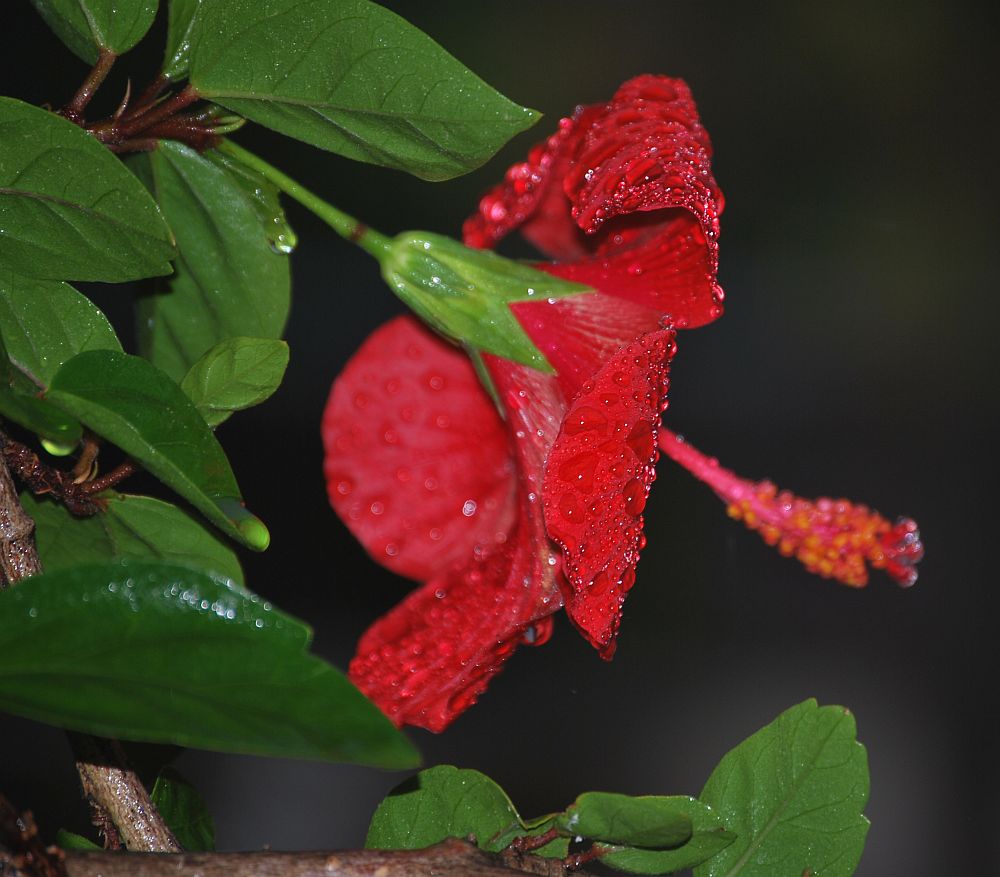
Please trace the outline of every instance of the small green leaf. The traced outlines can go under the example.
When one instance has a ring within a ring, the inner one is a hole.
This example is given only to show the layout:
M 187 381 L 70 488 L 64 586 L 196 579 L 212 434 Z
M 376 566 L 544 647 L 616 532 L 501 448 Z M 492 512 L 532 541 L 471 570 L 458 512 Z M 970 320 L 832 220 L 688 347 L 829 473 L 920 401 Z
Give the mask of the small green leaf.
M 188 68 L 192 36 L 196 25 L 196 17 L 200 9 L 202 0 L 168 0 L 168 27 L 165 54 L 162 75 L 174 82 L 186 76 Z
M 152 190 L 177 239 L 179 253 L 175 273 L 165 290 L 142 298 L 139 307 L 139 340 L 141 352 L 179 382 L 191 366 L 218 342 L 234 337 L 277 338 L 282 334 L 290 307 L 290 277 L 288 256 L 272 245 L 275 216 L 270 217 L 270 226 L 262 219 L 256 200 L 247 191 L 245 177 L 236 177 L 228 168 L 177 142 L 163 142 L 157 150 L 140 160 L 148 165 L 152 181 Z
M 114 155 L 81 128 L 52 113 L 9 98 L 0 98 L 0 262 L 6 270 L 37 278 L 119 282 L 170 273 L 174 249 L 170 232 L 150 195 Z
M 412 766 L 418 758 L 411 744 L 338 670 L 306 651 L 312 635 L 305 625 L 230 582 L 182 567 L 130 560 L 104 565 L 86 565 L 29 578 L 0 594 L 0 709 L 65 728 L 123 739 L 168 743 L 229 752 L 350 762 L 397 769 Z
M 692 837 L 692 822 L 690 814 L 690 797 L 647 796 L 636 797 L 615 793 L 589 792 L 581 795 L 557 820 L 556 825 L 564 833 L 607 843 L 658 849 L 677 847 Z
M 181 383 L 182 388 L 212 428 L 225 421 L 233 412 L 259 404 L 268 398 L 280 386 L 288 361 L 288 346 L 284 341 L 248 338 L 233 338 L 219 343 L 208 351 L 189 371 Z
M 152 801 L 184 850 L 195 852 L 206 852 L 215 850 L 215 832 L 214 823 L 204 800 L 197 790 L 175 769 L 166 766 L 159 774 L 151 792 Z
M 56 845 L 65 850 L 78 850 L 87 851 L 102 850 L 100 846 L 87 838 L 75 833 L 62 829 L 58 829 L 56 837 Z
M 475 837 L 480 849 L 496 852 L 507 846 L 515 836 L 541 833 L 548 825 L 532 825 L 531 829 L 526 828 L 508 797 L 496 783 L 478 771 L 444 765 L 422 771 L 396 788 L 381 803 L 372 818 L 365 844 L 368 849 L 416 849 L 428 846 L 449 837 Z M 567 842 L 560 838 L 537 851 L 539 855 L 561 857 L 566 855 Z
M 47 399 L 117 446 L 195 506 L 203 515 L 227 534 L 257 551 L 267 547 L 266 528 L 243 507 L 240 492 L 227 457 L 209 427 L 179 386 L 145 359 L 114 351 L 100 350 L 79 353 L 60 368 L 51 383 Z
M 82 437 L 82 429 L 79 422 L 66 414 L 47 400 L 2 387 L 0 391 L 0 415 L 34 432 L 41 438 L 60 446 L 76 445 Z
M 35 521 L 37 546 L 43 568 L 51 572 L 86 563 L 101 563 L 123 558 L 155 560 L 218 574 L 241 584 L 244 579 L 237 556 L 228 546 L 194 518 L 176 506 L 155 498 L 128 494 L 105 493 L 100 496 L 106 502 L 106 510 L 89 517 L 75 517 L 59 503 L 22 494 L 21 501 L 26 511 Z
M 854 717 L 841 706 L 819 707 L 814 699 L 791 708 L 727 754 L 713 772 L 700 796 L 739 836 L 731 846 L 696 869 L 695 877 L 762 877 L 775 874 L 775 863 L 780 863 L 781 873 L 847 877 L 853 873 L 861 856 L 870 822 L 861 814 L 868 798 L 869 782 L 865 748 L 856 740 Z
M 619 846 L 611 847 L 600 859 L 601 863 L 619 870 L 642 874 L 667 874 L 694 867 L 718 854 L 735 840 L 736 834 L 726 830 L 719 815 L 708 806 L 694 798 L 677 798 L 678 805 L 691 821 L 692 834 L 689 840 L 674 849 L 645 849 Z
M 388 10 L 366 0 L 218 0 L 203 7 L 191 53 L 190 80 L 201 94 L 247 118 L 314 145 L 357 160 L 405 170 L 428 180 L 449 179 L 482 165 L 506 140 L 535 123 L 539 114 L 514 104 L 494 90 L 419 30 Z
M 92 64 L 97 60 L 99 50 L 104 49 L 120 55 L 136 45 L 146 33 L 154 20 L 157 8 L 157 0 L 32 0 L 36 8 L 51 28 L 72 51 L 85 61 Z
M 102 312 L 85 297 L 68 284 L 56 281 L 26 278 L 0 270 L 0 329 L 12 366 L 38 389 L 46 389 L 53 376 L 67 360 L 84 351 L 102 349 L 122 351 L 121 345 L 112 327 Z
M 396 294 L 422 319 L 440 333 L 469 348 L 483 351 L 548 372 L 552 370 L 544 355 L 533 343 L 508 306 L 513 302 L 549 299 L 594 292 L 588 287 L 559 278 L 486 250 L 473 249 L 442 235 L 419 231 L 402 233 L 392 240 L 381 262 L 383 277 Z

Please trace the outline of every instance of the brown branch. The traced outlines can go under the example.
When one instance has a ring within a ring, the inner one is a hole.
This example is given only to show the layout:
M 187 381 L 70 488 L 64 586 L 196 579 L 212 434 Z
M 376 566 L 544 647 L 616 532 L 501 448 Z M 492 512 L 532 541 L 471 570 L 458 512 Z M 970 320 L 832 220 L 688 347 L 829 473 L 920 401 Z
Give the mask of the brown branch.
M 283 852 L 145 854 L 65 851 L 65 863 L 67 877 L 211 877 L 387 877 L 517 877 L 525 872 L 505 867 L 496 855 L 483 852 L 471 843 L 456 839 L 448 839 L 426 849 L 389 851 L 374 850 Z M 552 861 L 558 870 L 549 873 L 561 873 L 561 863 Z M 0 853 L 0 868 L 4 865 Z
M 105 826 L 111 821 L 128 849 L 158 852 L 177 852 L 180 846 L 156 809 L 140 779 L 128 767 L 117 743 L 96 738 L 77 737 L 78 767 L 84 791 L 96 814 L 95 825 Z M 33 536 L 34 523 L 22 508 L 7 466 L 5 454 L 0 454 L 0 564 L 9 587 L 22 579 L 42 571 Z

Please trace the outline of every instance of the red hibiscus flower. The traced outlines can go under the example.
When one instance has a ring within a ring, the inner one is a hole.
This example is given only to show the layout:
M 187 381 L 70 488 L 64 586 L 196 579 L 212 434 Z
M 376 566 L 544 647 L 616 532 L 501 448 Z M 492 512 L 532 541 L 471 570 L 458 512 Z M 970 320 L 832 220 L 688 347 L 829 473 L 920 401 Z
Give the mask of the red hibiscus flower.
M 440 731 L 474 702 L 519 644 L 542 644 L 551 633 L 551 615 L 563 606 L 581 633 L 608 659 L 613 654 L 623 606 L 643 544 L 643 512 L 660 446 L 703 479 L 706 471 L 676 451 L 673 433 L 659 434 L 676 329 L 701 326 L 721 315 L 722 292 L 716 283 L 718 218 L 723 202 L 709 168 L 711 146 L 683 81 L 643 75 L 623 85 L 609 103 L 580 109 L 486 196 L 463 230 L 467 245 L 489 247 L 516 228 L 556 263 L 536 266 L 552 274 L 588 285 L 597 292 L 510 305 L 518 321 L 555 371 L 551 375 L 487 354 L 480 359 L 496 398 L 490 399 L 468 357 L 405 316 L 373 332 L 334 384 L 323 420 L 326 480 L 333 507 L 376 561 L 423 584 L 363 635 L 349 676 L 393 721 Z M 828 568 L 815 533 L 794 530 L 808 518 L 847 555 L 860 550 L 842 519 L 811 518 L 801 509 L 789 519 L 777 512 L 761 524 L 762 534 L 816 570 L 845 579 L 844 565 Z M 882 518 L 871 532 L 881 549 L 864 542 L 865 560 L 883 566 L 913 558 L 914 533 L 886 532 Z M 734 484 L 752 485 L 733 476 L 726 484 L 708 482 L 737 509 L 746 496 L 730 494 Z M 762 508 L 760 503 L 742 512 L 748 525 Z M 857 526 L 868 518 L 846 515 Z

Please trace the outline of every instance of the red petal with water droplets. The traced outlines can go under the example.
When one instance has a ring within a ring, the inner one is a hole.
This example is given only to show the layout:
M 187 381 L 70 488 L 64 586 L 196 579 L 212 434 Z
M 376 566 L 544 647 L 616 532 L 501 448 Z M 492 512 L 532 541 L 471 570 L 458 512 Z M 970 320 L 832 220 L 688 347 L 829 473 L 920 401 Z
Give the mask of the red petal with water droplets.
M 716 282 L 719 221 L 724 201 L 710 170 L 711 146 L 685 82 L 648 74 L 626 82 L 608 104 L 582 108 L 545 143 L 534 148 L 527 162 L 511 167 L 504 182 L 481 199 L 479 212 L 465 223 L 465 241 L 472 246 L 491 246 L 516 227 L 542 250 L 563 263 L 541 268 L 669 314 L 677 328 L 701 326 L 722 314 L 722 292 Z
M 323 416 L 324 468 L 330 500 L 337 513 L 376 560 L 399 574 L 426 580 L 456 562 L 465 561 L 477 547 L 482 552 L 506 540 L 516 512 L 514 467 L 504 426 L 488 396 L 483 391 L 468 358 L 408 317 L 399 317 L 373 332 L 335 381 Z
M 551 614 L 563 605 L 556 579 L 559 563 L 547 540 L 539 497 L 543 462 L 556 434 L 563 403 L 554 379 L 531 369 L 488 356 L 486 362 L 508 416 L 507 427 L 517 464 L 518 517 L 507 541 L 484 552 L 471 553 L 464 561 L 419 588 L 366 632 L 350 665 L 350 677 L 397 725 L 410 724 L 440 732 L 474 702 L 520 643 L 542 645 L 551 633 Z
M 623 601 L 634 580 L 634 572 L 644 540 L 642 511 L 655 474 L 657 426 L 666 400 L 668 364 L 675 350 L 673 330 L 658 330 L 632 342 L 614 355 L 573 400 L 547 462 L 544 482 L 545 522 L 549 535 L 563 548 L 567 611 L 574 623 L 607 660 L 613 655 Z

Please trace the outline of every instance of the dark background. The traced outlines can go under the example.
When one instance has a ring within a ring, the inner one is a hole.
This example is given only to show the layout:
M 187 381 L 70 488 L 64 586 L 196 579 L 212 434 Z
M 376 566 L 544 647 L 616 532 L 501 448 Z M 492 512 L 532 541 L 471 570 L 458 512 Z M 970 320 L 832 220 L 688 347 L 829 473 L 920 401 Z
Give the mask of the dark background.
M 725 193 L 720 278 L 727 293 L 727 316 L 708 328 L 681 335 L 668 424 L 746 476 L 767 476 L 805 496 L 843 495 L 920 521 L 927 549 L 917 587 L 902 592 L 879 573 L 859 592 L 812 577 L 727 519 L 712 493 L 665 460 L 647 510 L 648 539 L 614 663 L 604 664 L 560 616 L 553 641 L 540 650 L 522 649 L 478 704 L 441 736 L 412 733 L 428 764 L 452 763 L 488 772 L 527 816 L 562 807 L 585 789 L 696 794 L 722 754 L 785 708 L 808 697 L 851 707 L 870 756 L 872 829 L 859 875 L 981 873 L 999 856 L 995 703 L 996 641 L 994 444 L 996 272 L 993 117 L 995 24 L 962 3 L 596 3 L 388 2 L 514 100 L 543 110 L 547 117 L 482 170 L 453 182 L 432 185 L 248 130 L 239 138 L 338 205 L 388 233 L 415 226 L 455 235 L 480 194 L 578 103 L 601 101 L 636 72 L 664 72 L 689 81 L 716 149 L 715 173 Z M 315 626 L 317 651 L 344 667 L 364 626 L 399 599 L 408 586 L 370 562 L 325 503 L 318 422 L 330 381 L 369 331 L 402 308 L 381 284 L 374 264 L 295 206 L 288 207 L 301 241 L 292 261 L 296 287 L 288 337 L 293 355 L 285 387 L 265 406 L 236 417 L 219 431 L 252 507 L 272 528 L 270 552 L 244 558 L 249 586 Z M 357 846 L 362 843 L 370 811 L 401 775 L 360 768 L 190 752 L 177 764 L 210 798 L 222 848 Z M 50 836 L 58 825 L 86 831 L 86 811 L 76 798 L 73 764 L 60 732 L 19 719 L 0 718 L 0 789 L 36 814 Z M 86 71 L 18 1 L 4 6 L 2 91 L 39 103 L 66 100 Z M 128 293 L 94 292 L 125 332 Z M 129 69 L 140 82 L 154 72 L 156 47 Z M 125 83 L 119 71 L 104 98 L 111 103 Z

